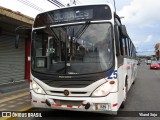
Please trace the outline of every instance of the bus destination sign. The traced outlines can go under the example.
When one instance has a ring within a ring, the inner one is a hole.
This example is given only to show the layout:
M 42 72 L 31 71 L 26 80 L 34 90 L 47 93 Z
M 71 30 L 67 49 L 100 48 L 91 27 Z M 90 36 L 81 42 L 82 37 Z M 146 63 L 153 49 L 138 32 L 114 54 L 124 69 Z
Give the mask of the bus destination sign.
M 38 27 L 42 27 L 48 25 L 62 24 L 76 22 L 86 21 L 103 20 L 110 20 L 112 17 L 110 7 L 106 5 L 91 5 L 89 6 L 83 6 L 73 7 L 65 8 L 54 10 L 47 12 L 39 14 L 36 18 L 33 26 L 34 28 Z
M 93 9 L 88 9 L 90 10 L 78 10 L 74 11 L 62 12 L 63 13 L 58 12 L 54 14 L 53 20 L 55 23 L 59 22 L 63 22 L 77 20 L 83 20 L 84 19 L 85 20 L 94 18 L 93 17 Z

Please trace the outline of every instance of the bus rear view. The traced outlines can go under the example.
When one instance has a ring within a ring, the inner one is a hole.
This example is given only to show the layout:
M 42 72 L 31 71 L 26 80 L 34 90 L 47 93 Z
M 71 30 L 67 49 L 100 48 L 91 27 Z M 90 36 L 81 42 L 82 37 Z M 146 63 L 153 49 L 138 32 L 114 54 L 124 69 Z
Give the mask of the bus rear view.
M 59 9 L 39 14 L 36 18 L 32 30 L 31 62 L 31 78 L 30 89 L 32 100 L 32 106 L 42 108 L 61 109 L 79 111 L 96 112 L 100 112 L 112 114 L 116 114 L 116 113 L 124 99 L 125 96 L 121 96 L 118 94 L 123 94 L 124 89 L 119 91 L 118 66 L 115 47 L 114 26 L 115 23 L 114 18 L 114 12 L 113 8 L 109 5 L 86 5 L 84 6 L 77 6 Z

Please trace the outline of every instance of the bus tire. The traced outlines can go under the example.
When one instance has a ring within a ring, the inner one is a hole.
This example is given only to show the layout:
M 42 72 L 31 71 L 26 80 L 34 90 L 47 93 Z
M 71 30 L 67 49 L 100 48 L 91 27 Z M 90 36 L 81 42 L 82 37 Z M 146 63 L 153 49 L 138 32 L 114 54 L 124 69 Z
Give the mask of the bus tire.
M 134 85 L 135 83 L 135 79 L 132 84 Z
M 125 108 L 126 103 L 127 93 L 128 88 L 127 79 L 125 82 L 124 92 L 125 96 L 124 94 L 124 99 L 121 105 L 122 110 L 124 108 Z

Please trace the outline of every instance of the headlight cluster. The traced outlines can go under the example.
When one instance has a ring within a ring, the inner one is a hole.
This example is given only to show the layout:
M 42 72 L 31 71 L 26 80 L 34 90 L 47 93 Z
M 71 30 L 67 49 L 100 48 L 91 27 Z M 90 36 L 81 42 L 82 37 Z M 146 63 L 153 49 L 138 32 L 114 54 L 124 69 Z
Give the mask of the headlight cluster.
M 92 94 L 92 96 L 105 96 L 111 92 L 112 90 L 113 88 L 114 90 L 115 85 L 115 81 L 109 81 L 103 84 L 95 90 Z
M 35 92 L 39 94 L 46 94 L 44 91 L 36 82 L 32 81 L 31 86 L 34 91 Z

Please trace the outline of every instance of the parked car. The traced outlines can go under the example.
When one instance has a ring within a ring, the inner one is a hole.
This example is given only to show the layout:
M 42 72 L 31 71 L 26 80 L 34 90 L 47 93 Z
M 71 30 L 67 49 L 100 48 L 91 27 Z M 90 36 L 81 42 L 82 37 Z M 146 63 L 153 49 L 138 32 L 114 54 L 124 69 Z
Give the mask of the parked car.
M 147 65 L 150 65 L 152 61 L 151 60 L 147 60 Z
M 158 61 L 152 61 L 150 65 L 150 69 L 160 69 L 160 65 L 159 65 Z

